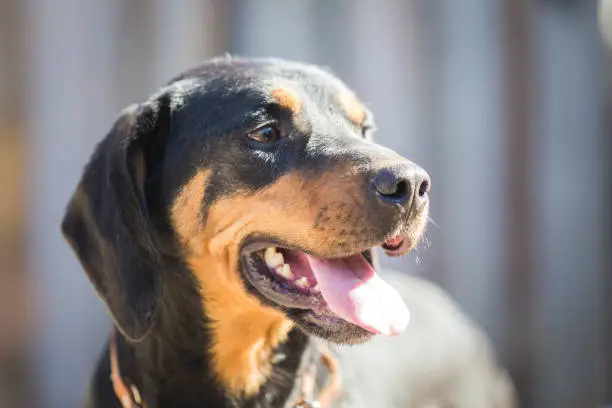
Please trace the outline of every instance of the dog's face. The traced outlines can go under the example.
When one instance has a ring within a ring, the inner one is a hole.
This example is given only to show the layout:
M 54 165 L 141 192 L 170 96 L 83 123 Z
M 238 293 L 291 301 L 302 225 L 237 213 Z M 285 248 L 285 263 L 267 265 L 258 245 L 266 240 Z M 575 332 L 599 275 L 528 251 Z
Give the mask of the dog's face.
M 381 245 L 389 256 L 400 256 L 415 247 L 427 221 L 429 178 L 423 170 L 394 152 L 372 142 L 373 117 L 341 81 L 319 68 L 276 60 L 249 60 L 219 59 L 183 74 L 146 102 L 125 111 L 94 155 L 64 219 L 63 229 L 100 294 L 107 301 L 119 327 L 131 338 L 142 338 L 153 324 L 167 257 L 182 258 L 201 286 L 204 312 L 214 321 L 229 320 L 246 311 L 252 311 L 251 325 L 264 315 L 286 326 L 287 317 L 305 331 L 333 341 L 349 343 L 363 342 L 373 333 L 392 334 L 402 330 L 408 319 L 392 290 L 377 277 L 373 267 L 373 249 Z

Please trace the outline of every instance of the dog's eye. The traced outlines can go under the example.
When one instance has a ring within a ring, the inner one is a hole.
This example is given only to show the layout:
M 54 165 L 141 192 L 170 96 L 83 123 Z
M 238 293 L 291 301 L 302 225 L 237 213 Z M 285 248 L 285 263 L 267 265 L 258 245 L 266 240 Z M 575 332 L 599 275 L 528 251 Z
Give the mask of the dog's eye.
M 258 142 L 263 143 L 272 143 L 280 139 L 281 137 L 279 129 L 274 125 L 268 124 L 246 134 L 247 137 Z

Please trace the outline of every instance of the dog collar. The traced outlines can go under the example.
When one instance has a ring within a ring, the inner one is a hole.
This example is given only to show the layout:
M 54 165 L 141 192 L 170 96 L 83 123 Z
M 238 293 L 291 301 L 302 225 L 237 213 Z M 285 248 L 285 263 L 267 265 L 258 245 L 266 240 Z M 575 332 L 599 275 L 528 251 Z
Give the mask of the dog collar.
M 320 362 L 326 367 L 329 373 L 328 381 L 315 398 L 314 395 L 316 372 L 317 366 L 316 362 L 309 365 L 304 371 L 301 377 L 301 390 L 300 395 L 297 401 L 292 408 L 331 408 L 333 403 L 339 396 L 341 389 L 341 377 L 338 363 L 331 353 L 327 350 L 321 350 L 322 345 L 318 345 Z
M 333 403 L 339 395 L 341 388 L 341 378 L 337 361 L 329 351 L 323 350 L 319 347 L 319 357 L 320 361 L 327 369 L 330 377 L 315 399 L 314 392 L 316 386 L 315 382 L 317 366 L 316 362 L 309 365 L 304 371 L 301 376 L 301 388 L 299 396 L 292 408 L 331 408 Z M 110 377 L 115 394 L 119 400 L 123 408 L 146 408 L 138 388 L 132 384 L 126 384 L 121 375 L 117 348 L 116 333 L 114 330 L 109 342 L 110 367 L 111 371 Z
M 111 335 L 109 348 L 111 372 L 110 376 L 114 391 L 123 408 L 146 408 L 146 404 L 143 404 L 141 395 L 137 387 L 133 384 L 127 385 L 124 381 L 121 375 L 117 350 L 116 333 L 113 329 L 113 334 Z

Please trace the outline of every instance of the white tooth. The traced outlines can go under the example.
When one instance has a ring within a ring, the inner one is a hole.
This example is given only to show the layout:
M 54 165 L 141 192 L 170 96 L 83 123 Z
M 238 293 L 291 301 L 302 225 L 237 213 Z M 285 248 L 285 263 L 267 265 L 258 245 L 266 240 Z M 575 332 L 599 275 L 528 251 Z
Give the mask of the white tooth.
M 284 264 L 284 258 L 282 253 L 276 251 L 276 247 L 267 247 L 264 254 L 264 258 L 266 265 L 270 268 L 278 268 Z
M 272 268 L 276 268 L 281 267 L 284 263 L 284 258 L 282 254 L 283 253 L 276 253 L 274 257 L 270 259 L 270 261 L 268 264 L 268 266 Z
M 290 265 L 287 264 L 283 264 L 282 266 L 275 268 L 275 270 L 279 275 L 288 280 L 293 280 L 294 276 L 291 270 Z
M 295 281 L 295 285 L 301 288 L 305 288 L 303 289 L 310 287 L 310 285 L 308 280 L 306 277 L 302 277 Z
M 315 292 L 320 292 L 320 288 L 318 284 L 319 283 L 315 284 L 315 286 L 310 289 Z

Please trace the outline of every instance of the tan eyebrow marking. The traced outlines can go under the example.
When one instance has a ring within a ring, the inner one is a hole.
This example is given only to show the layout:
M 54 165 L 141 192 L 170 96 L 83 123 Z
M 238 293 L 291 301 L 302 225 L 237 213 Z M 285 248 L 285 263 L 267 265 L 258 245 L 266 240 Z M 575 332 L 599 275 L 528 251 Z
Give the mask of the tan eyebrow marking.
M 301 112 L 302 108 L 302 104 L 298 97 L 292 91 L 285 88 L 277 88 L 272 91 L 272 96 L 279 104 L 282 107 L 289 110 L 295 114 Z
M 358 125 L 362 124 L 365 118 L 366 114 L 365 109 L 361 103 L 357 98 L 352 92 L 345 91 L 343 92 L 339 92 L 336 96 L 341 107 L 348 118 L 354 123 Z

